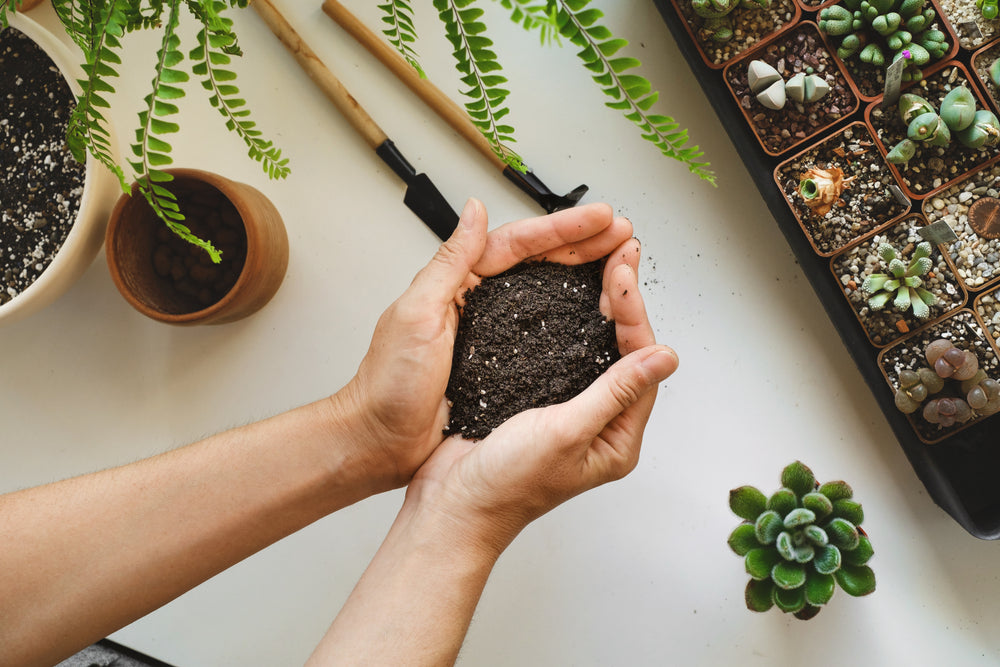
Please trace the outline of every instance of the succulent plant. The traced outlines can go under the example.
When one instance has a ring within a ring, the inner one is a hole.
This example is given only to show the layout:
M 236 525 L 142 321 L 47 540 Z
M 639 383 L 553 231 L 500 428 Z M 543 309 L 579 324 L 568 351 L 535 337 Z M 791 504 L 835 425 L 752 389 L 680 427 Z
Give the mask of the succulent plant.
M 749 63 L 747 73 L 748 86 L 758 101 L 767 108 L 774 110 L 781 110 L 789 98 L 798 103 L 811 103 L 819 100 L 829 92 L 830 86 L 822 76 L 815 74 L 811 67 L 807 67 L 805 71 L 795 73 L 787 82 L 783 80 L 780 73 L 766 61 L 754 60 Z
M 989 20 L 995 19 L 1000 13 L 1000 5 L 998 5 L 998 0 L 976 0 L 976 6 L 979 8 L 982 18 Z
M 1000 145 L 1000 121 L 993 112 L 983 109 L 977 110 L 975 97 L 967 87 L 963 85 L 951 90 L 942 101 L 939 114 L 932 104 L 918 95 L 910 93 L 902 95 L 897 106 L 900 119 L 907 127 L 907 136 L 887 153 L 886 159 L 895 164 L 904 164 L 914 157 L 918 144 L 938 146 L 948 146 L 953 135 L 965 146 L 975 149 Z
M 922 287 L 923 281 L 921 277 L 927 274 L 933 266 L 933 262 L 930 258 L 932 247 L 929 242 L 925 241 L 917 245 L 909 264 L 903 261 L 894 247 L 887 243 L 880 244 L 877 251 L 880 258 L 886 266 L 887 273 L 873 273 L 863 281 L 862 290 L 871 296 L 867 303 L 872 310 L 881 310 L 890 300 L 897 309 L 904 312 L 911 308 L 915 317 L 925 320 L 930 314 L 930 306 L 935 304 L 937 300 L 933 294 Z
M 935 10 L 927 5 L 927 0 L 842 0 L 839 4 L 822 9 L 818 16 L 818 26 L 821 32 L 839 39 L 837 55 L 843 60 L 856 56 L 863 62 L 882 67 L 901 58 L 909 60 L 903 76 L 904 82 L 922 79 L 921 67 L 943 56 L 949 47 L 944 33 L 931 27 L 936 17 Z
M 936 339 L 926 346 L 924 356 L 929 365 L 915 370 L 904 370 L 899 373 L 899 386 L 895 395 L 895 403 L 898 409 L 906 414 L 914 414 L 923 405 L 922 416 L 927 422 L 945 427 L 968 421 L 977 415 L 987 416 L 1000 412 L 1000 382 L 988 377 L 985 371 L 980 368 L 978 358 L 973 352 L 956 347 L 950 339 Z M 931 396 L 944 390 L 948 380 L 960 381 L 959 386 L 947 394 L 926 400 Z
M 833 167 L 826 169 L 821 169 L 814 167 L 803 174 L 798 190 L 806 205 L 816 214 L 820 216 L 825 216 L 844 191 L 856 177 L 844 178 L 843 171 L 839 168 Z
M 871 542 L 860 526 L 864 517 L 862 506 L 853 499 L 853 490 L 846 482 L 836 481 L 819 485 L 812 471 L 802 463 L 797 461 L 785 467 L 781 474 L 782 488 L 769 497 L 753 486 L 743 486 L 730 491 L 729 503 L 732 511 L 744 520 L 730 535 L 728 543 L 733 551 L 744 558 L 746 570 L 751 577 L 745 589 L 745 600 L 748 610 L 763 612 L 774 606 L 803 620 L 813 618 L 832 597 L 838 584 L 850 596 L 868 595 L 875 590 L 875 575 L 867 564 L 873 553 Z
M 769 7 L 771 0 L 690 0 L 693 12 L 703 20 L 699 31 L 702 38 L 706 40 L 721 43 L 727 42 L 733 38 L 732 20 L 729 15 L 739 7 L 760 9 Z

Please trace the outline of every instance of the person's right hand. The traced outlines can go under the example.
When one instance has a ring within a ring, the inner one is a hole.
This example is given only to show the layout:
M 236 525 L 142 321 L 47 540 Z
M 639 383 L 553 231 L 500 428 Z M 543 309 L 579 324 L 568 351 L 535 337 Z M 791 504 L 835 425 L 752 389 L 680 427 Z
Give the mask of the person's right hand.
M 655 400 L 657 385 L 675 371 L 678 361 L 674 351 L 656 344 L 638 288 L 636 270 L 639 254 L 638 242 L 630 240 L 622 244 L 607 261 L 602 294 L 602 310 L 614 320 L 619 347 L 624 356 L 578 396 L 562 404 L 523 412 L 509 419 L 479 443 L 452 436 L 437 448 L 409 485 L 403 512 L 428 509 L 453 519 L 450 524 L 463 540 L 486 547 L 495 557 L 531 521 L 579 493 L 628 474 L 637 464 L 645 425 Z

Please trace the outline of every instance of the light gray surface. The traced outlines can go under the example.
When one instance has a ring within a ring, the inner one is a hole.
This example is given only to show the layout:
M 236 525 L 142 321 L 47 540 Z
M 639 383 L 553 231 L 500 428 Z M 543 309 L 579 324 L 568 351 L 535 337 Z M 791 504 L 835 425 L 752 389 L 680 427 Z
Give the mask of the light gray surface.
M 713 161 L 721 186 L 714 190 L 664 158 L 611 109 L 569 50 L 543 50 L 486 2 L 499 54 L 511 81 L 512 116 L 524 157 L 555 190 L 590 184 L 587 201 L 606 200 L 631 219 L 643 244 L 645 297 L 658 338 L 680 351 L 681 369 L 664 386 L 648 429 L 640 467 L 627 479 L 574 500 L 529 527 L 502 558 L 485 593 L 460 661 L 461 665 L 793 665 L 812 655 L 814 664 L 908 664 L 995 665 L 1000 659 L 997 546 L 973 539 L 933 504 L 916 478 L 651 2 L 604 0 L 608 26 L 631 39 L 644 73 L 664 95 L 657 109 L 676 116 Z M 238 65 L 241 87 L 264 131 L 274 136 L 293 162 L 288 182 L 271 183 L 245 158 L 237 138 L 220 134 L 221 119 L 194 86 L 183 103 L 182 134 L 174 141 L 178 165 L 214 170 L 259 187 L 274 200 L 290 228 L 291 262 L 286 282 L 270 306 L 247 321 L 215 328 L 174 329 L 145 320 L 117 296 L 101 258 L 68 294 L 42 314 L 0 331 L 4 359 L 0 412 L 6 433 L 0 452 L 0 488 L 7 490 L 124 463 L 317 398 L 340 387 L 353 374 L 377 317 L 435 251 L 437 241 L 401 204 L 402 188 L 322 97 L 250 10 L 235 18 L 246 56 Z M 180 667 L 300 664 L 311 651 L 371 557 L 401 501 L 398 492 L 364 501 L 266 550 L 117 634 L 115 639 Z M 876 549 L 877 593 L 857 601 L 839 592 L 819 617 L 805 624 L 776 614 L 755 615 L 743 609 L 744 568 L 724 543 L 737 520 L 727 509 L 728 489 L 747 482 L 773 491 L 781 468 L 794 458 L 807 462 L 822 480 L 848 478 L 866 509 L 866 526 Z M 430 175 L 457 209 L 470 194 L 485 201 L 494 224 L 536 213 L 533 207 L 320 12 L 318 2 L 276 2 L 417 167 Z M 153 49 L 125 59 L 114 118 L 127 142 L 151 73 Z M 417 47 L 430 77 L 451 92 L 456 86 L 446 43 L 428 2 L 420 1 L 417 24 L 426 37 Z M 375 3 L 353 0 L 346 4 L 377 28 Z

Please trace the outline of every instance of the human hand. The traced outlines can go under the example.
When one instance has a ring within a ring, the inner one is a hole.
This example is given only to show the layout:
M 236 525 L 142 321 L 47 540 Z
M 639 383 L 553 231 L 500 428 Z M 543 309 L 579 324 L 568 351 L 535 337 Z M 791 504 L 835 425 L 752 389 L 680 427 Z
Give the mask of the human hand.
M 658 384 L 677 369 L 677 357 L 671 349 L 656 344 L 637 285 L 638 242 L 630 238 L 610 256 L 605 269 L 601 300 L 601 311 L 614 320 L 622 358 L 578 396 L 562 404 L 526 411 L 509 419 L 478 444 L 453 435 L 437 448 L 409 485 L 404 511 L 430 507 L 437 513 L 453 518 L 452 526 L 466 541 L 487 549 L 495 558 L 529 522 L 579 493 L 626 475 L 637 465 L 643 432 L 654 402 Z
M 631 224 L 624 218 L 616 218 L 608 205 L 590 204 L 549 215 L 506 224 L 487 234 L 487 214 L 482 204 L 474 199 L 467 203 L 455 232 L 424 269 L 420 271 L 406 292 L 386 310 L 377 324 L 369 350 L 350 384 L 332 398 L 338 409 L 334 414 L 353 414 L 358 441 L 368 453 L 365 464 L 384 489 L 404 485 L 440 442 L 448 419 L 448 406 L 445 397 L 458 321 L 458 303 L 463 293 L 485 276 L 497 275 L 525 259 L 542 258 L 569 264 L 588 262 L 606 255 L 632 236 Z

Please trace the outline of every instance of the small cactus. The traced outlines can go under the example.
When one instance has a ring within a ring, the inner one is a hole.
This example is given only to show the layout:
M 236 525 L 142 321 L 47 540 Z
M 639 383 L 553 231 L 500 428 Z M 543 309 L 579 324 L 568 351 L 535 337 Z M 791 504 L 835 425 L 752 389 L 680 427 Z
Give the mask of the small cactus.
M 782 488 L 769 497 L 753 486 L 743 486 L 730 491 L 729 503 L 732 511 L 745 521 L 730 534 L 728 545 L 738 555 L 744 557 L 746 571 L 752 577 L 745 589 L 745 604 L 750 611 L 765 612 L 773 606 L 802 620 L 813 618 L 832 597 L 838 584 L 847 593 L 853 596 L 867 595 L 875 590 L 875 575 L 867 564 L 873 553 L 871 542 L 860 526 L 864 516 L 862 506 L 853 499 L 853 491 L 846 482 L 840 481 L 819 485 L 810 469 L 799 461 L 784 467 L 781 476 Z
M 930 306 L 937 302 L 936 297 L 922 286 L 923 282 L 921 277 L 927 274 L 934 265 L 930 257 L 932 245 L 925 241 L 918 244 L 909 263 L 905 264 L 891 244 L 883 243 L 878 247 L 878 255 L 886 265 L 887 273 L 873 273 L 863 281 L 862 290 L 871 296 L 867 303 L 872 310 L 881 310 L 891 301 L 896 308 L 901 311 L 912 309 L 914 316 L 920 319 L 926 319 L 930 314 Z

